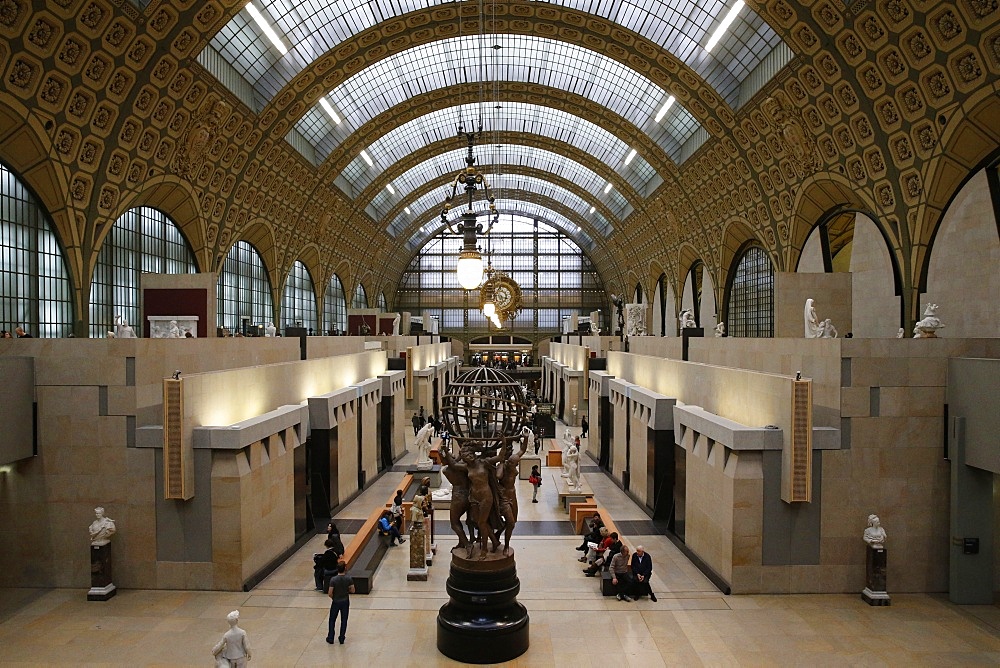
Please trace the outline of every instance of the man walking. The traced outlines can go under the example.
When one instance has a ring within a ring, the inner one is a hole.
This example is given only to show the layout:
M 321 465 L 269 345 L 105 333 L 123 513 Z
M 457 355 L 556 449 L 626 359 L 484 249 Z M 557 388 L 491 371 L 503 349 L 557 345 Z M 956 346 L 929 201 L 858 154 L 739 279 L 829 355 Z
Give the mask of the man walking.
M 588 435 L 589 431 L 589 423 L 586 416 L 584 415 L 581 420 L 581 432 L 580 437 L 585 439 Z
M 636 599 L 648 593 L 652 602 L 657 602 L 656 596 L 652 591 L 649 583 L 652 572 L 652 561 L 650 556 L 644 550 L 643 546 L 639 545 L 636 549 L 631 561 L 632 573 L 635 580 L 634 585 L 634 594 Z
M 339 643 L 344 645 L 349 614 L 350 602 L 350 595 L 356 591 L 352 578 L 345 574 L 346 565 L 343 561 L 337 564 L 337 575 L 331 578 L 329 584 L 328 594 L 332 600 L 330 611 L 328 634 L 326 638 L 326 643 L 333 644 L 335 627 L 338 616 L 340 616 L 340 626 Z
M 411 423 L 414 431 L 414 436 L 416 436 L 421 426 L 420 419 L 416 413 L 414 413 L 411 419 Z

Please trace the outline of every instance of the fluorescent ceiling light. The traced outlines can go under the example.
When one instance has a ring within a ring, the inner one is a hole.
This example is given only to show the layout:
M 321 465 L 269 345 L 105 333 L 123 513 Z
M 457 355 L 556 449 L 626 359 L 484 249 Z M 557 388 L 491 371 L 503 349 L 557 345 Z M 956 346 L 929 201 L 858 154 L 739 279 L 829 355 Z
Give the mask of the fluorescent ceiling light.
M 705 52 L 711 52 L 712 50 L 724 35 L 745 4 L 743 0 L 737 0 L 734 4 L 713 34 L 705 48 Z
M 265 35 L 282 55 L 287 54 L 287 48 L 280 39 L 274 30 L 263 16 L 252 3 L 247 3 L 246 8 L 248 12 L 255 21 Z
M 408 215 L 412 214 L 411 213 L 410 209 L 408 207 L 404 207 L 404 212 Z
M 634 159 L 637 154 L 637 150 L 633 148 L 629 153 L 625 159 L 624 162 L 625 165 L 629 165 L 632 160 Z
M 387 183 L 386 188 L 390 193 L 394 195 L 395 193 L 395 191 L 391 183 Z
M 326 98 L 320 98 L 320 104 L 327 113 L 336 124 L 341 124 L 341 119 L 332 106 L 327 100 Z
M 369 166 L 373 166 L 374 165 L 373 161 L 366 151 L 363 148 L 360 152 L 360 155 Z
M 595 206 L 591 206 L 589 213 L 592 214 L 596 211 L 596 207 Z
M 611 190 L 613 186 L 611 182 L 608 182 L 604 189 L 604 194 L 608 194 Z
M 675 101 L 675 97 L 672 95 L 670 95 L 665 102 L 656 115 L 654 119 L 655 122 L 660 122 Z

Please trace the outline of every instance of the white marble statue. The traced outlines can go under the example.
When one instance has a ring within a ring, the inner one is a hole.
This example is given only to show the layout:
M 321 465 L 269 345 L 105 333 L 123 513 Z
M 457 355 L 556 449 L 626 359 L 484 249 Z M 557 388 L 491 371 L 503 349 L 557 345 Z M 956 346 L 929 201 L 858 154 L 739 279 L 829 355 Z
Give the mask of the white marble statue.
M 576 490 L 580 489 L 580 474 L 579 451 L 575 444 L 569 447 L 564 457 L 564 461 L 568 469 L 568 478 L 569 488 Z
M 416 464 L 418 468 L 429 468 L 434 464 L 430 458 L 429 454 L 431 447 L 430 440 L 434 432 L 434 426 L 429 421 L 418 431 L 415 437 L 414 445 L 417 449 L 418 454 Z
M 646 311 L 644 304 L 626 304 L 625 307 L 627 327 L 626 332 L 629 337 L 642 336 L 646 336 L 646 325 L 645 321 Z
M 881 527 L 879 517 L 872 513 L 868 518 L 868 525 L 863 534 L 863 538 L 866 543 L 874 548 L 883 548 L 886 540 L 886 531 Z
M 246 631 L 238 626 L 239 618 L 239 611 L 235 610 L 226 615 L 230 628 L 213 648 L 213 655 L 217 659 L 216 667 L 244 668 L 251 657 L 251 649 Z
M 831 319 L 827 318 L 821 323 L 822 333 L 820 338 L 838 338 L 838 331 L 832 323 Z
M 104 515 L 105 510 L 102 506 L 95 508 L 96 519 L 90 524 L 89 531 L 92 546 L 103 546 L 108 544 L 112 535 L 116 532 L 116 528 L 115 521 L 109 518 Z
M 526 426 L 522 428 L 521 434 L 525 447 L 524 446 L 525 452 L 534 452 L 535 442 L 535 437 L 534 433 L 530 427 Z
M 724 322 L 719 322 L 715 327 L 715 337 L 718 338 L 724 337 L 726 333 L 726 327 Z
M 897 332 L 896 337 L 897 339 L 901 339 L 905 338 L 905 329 L 902 327 L 900 327 Z
M 917 322 L 913 331 L 914 335 L 913 338 L 938 338 L 935 332 L 945 326 L 937 316 L 938 304 L 929 304 L 925 307 L 924 317 Z
M 272 322 L 268 322 L 265 326 L 264 331 L 265 329 L 265 337 L 270 337 L 272 338 L 276 336 L 277 328 Z
M 570 428 L 565 428 L 562 441 L 562 466 L 561 477 L 568 478 L 569 476 L 568 459 L 568 451 L 574 444 L 574 440 Z
M 115 338 L 137 338 L 133 328 L 129 325 L 127 323 L 122 315 L 118 315 L 115 319 Z
M 392 335 L 396 336 L 400 335 L 400 330 L 399 332 L 401 317 L 400 313 L 396 313 L 393 320 L 393 324 Z
M 697 326 L 692 309 L 684 309 L 679 313 L 678 318 L 681 330 L 691 328 L 696 328 Z
M 823 338 L 823 322 L 818 319 L 813 298 L 806 299 L 804 310 L 804 334 L 805 338 Z

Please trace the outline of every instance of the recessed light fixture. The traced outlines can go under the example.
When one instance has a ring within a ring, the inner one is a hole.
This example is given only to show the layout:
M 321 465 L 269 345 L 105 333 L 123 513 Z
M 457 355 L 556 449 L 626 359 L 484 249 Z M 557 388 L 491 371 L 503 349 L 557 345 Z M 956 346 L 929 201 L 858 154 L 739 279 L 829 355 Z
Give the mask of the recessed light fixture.
M 608 182 L 604 189 L 604 194 L 608 194 L 611 190 L 613 186 L 611 182 Z
M 411 213 L 410 209 L 408 207 L 404 207 L 404 212 L 408 215 L 412 214 Z M 421 229 L 422 231 L 422 228 Z
M 591 206 L 589 213 L 592 214 L 596 211 L 596 207 L 595 206 Z
M 388 183 L 386 184 L 386 188 L 390 193 L 391 194 L 395 195 L 395 190 L 391 184 L 392 183 Z
M 628 154 L 624 161 L 624 165 L 629 165 L 632 160 L 634 159 L 637 154 L 637 150 L 633 148 Z
M 247 3 L 246 8 L 248 12 L 260 28 L 265 35 L 282 55 L 286 55 L 288 50 L 274 30 L 256 7 L 251 3 Z
M 366 151 L 363 148 L 360 152 L 360 155 L 369 166 L 375 165 L 372 159 Z
M 341 124 L 341 119 L 332 106 L 325 97 L 320 99 L 320 104 L 322 107 L 331 118 L 335 124 Z
M 672 95 L 670 95 L 665 102 L 656 115 L 654 119 L 655 122 L 660 122 L 675 101 L 675 97 Z
M 705 47 L 705 52 L 711 52 L 724 35 L 745 4 L 743 0 L 737 0 L 712 35 L 708 43 Z

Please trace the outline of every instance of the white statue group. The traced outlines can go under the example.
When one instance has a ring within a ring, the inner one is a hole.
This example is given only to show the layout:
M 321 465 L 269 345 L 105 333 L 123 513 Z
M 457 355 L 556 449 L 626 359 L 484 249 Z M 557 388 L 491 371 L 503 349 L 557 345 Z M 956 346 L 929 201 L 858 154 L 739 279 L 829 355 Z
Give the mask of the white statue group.
M 814 300 L 810 298 L 806 300 L 804 310 L 804 322 L 805 338 L 838 338 L 838 333 L 830 318 L 821 321 L 818 319 L 814 305 Z
M 581 488 L 580 474 L 579 451 L 575 444 L 574 438 L 569 428 L 564 430 L 563 443 L 563 470 L 561 477 L 567 478 L 569 487 L 571 489 L 577 490 Z
M 431 422 L 427 422 L 424 426 L 420 428 L 416 434 L 414 445 L 417 449 L 418 453 L 416 463 L 417 469 L 431 469 L 434 461 L 430 459 L 431 439 L 434 433 L 434 426 Z

